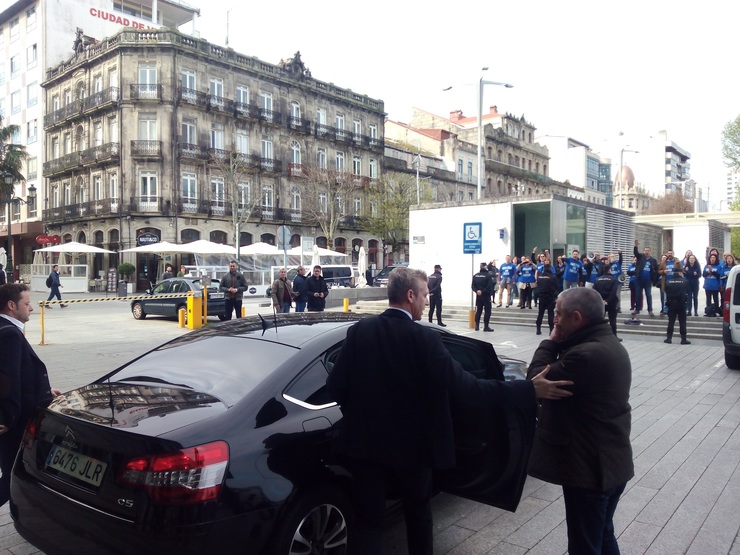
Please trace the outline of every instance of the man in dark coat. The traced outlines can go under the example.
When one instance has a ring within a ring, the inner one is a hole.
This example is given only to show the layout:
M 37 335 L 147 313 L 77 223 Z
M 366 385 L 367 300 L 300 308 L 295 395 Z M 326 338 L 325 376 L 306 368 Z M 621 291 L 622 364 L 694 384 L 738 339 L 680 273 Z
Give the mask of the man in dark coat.
M 226 320 L 231 320 L 232 316 L 232 312 L 236 312 L 236 319 L 241 318 L 243 294 L 247 289 L 247 285 L 244 276 L 237 269 L 237 263 L 233 259 L 229 264 L 229 272 L 221 278 L 219 286 L 220 291 L 224 292 L 225 308 L 225 314 Z
M 309 312 L 319 312 L 324 311 L 326 299 L 329 293 L 328 288 L 321 273 L 321 266 L 317 265 L 313 268 L 312 275 L 306 280 L 307 308 Z
M 688 282 L 683 275 L 683 268 L 680 261 L 676 261 L 672 269 L 671 275 L 666 275 L 664 285 L 666 297 L 666 304 L 668 311 L 668 316 L 667 337 L 664 342 L 671 343 L 676 319 L 678 318 L 679 324 L 679 330 L 681 338 L 681 344 L 686 345 L 691 343 L 687 340 L 686 297 L 688 290 Z
M 556 300 L 559 290 L 559 282 L 557 277 L 553 274 L 550 260 L 546 259 L 542 270 L 537 277 L 537 289 L 539 290 L 538 313 L 536 321 L 536 334 L 541 336 L 541 329 L 544 313 L 547 312 L 548 325 L 551 333 L 554 327 L 554 309 Z
M 573 288 L 560 293 L 556 306 L 555 328 L 548 339 L 542 341 L 534 355 L 528 371 L 530 379 L 549 367 L 549 377 L 561 380 L 572 380 L 573 396 L 560 402 L 542 401 L 528 471 L 531 476 L 563 487 L 568 533 L 568 551 L 572 554 L 619 554 L 613 523 L 613 518 L 620 496 L 634 473 L 630 440 L 631 414 L 629 399 L 631 380 L 631 362 L 626 350 L 613 334 L 604 319 L 603 301 L 597 291 L 590 288 Z
M 480 265 L 480 270 L 472 277 L 471 290 L 475 293 L 476 297 L 475 330 L 479 332 L 480 326 L 481 313 L 484 311 L 484 332 L 491 332 L 495 331 L 490 327 L 491 305 L 491 298 L 493 291 L 493 282 L 487 268 L 487 264 L 483 261 Z
M 387 289 L 390 308 L 381 315 L 361 320 L 350 328 L 339 356 L 327 381 L 328 394 L 340 404 L 343 417 L 335 445 L 337 452 L 346 457 L 352 480 L 356 520 L 356 533 L 349 548 L 353 555 L 380 555 L 386 493 L 397 488 L 403 500 L 410 555 L 432 554 L 432 515 L 430 506 L 432 470 L 455 467 L 455 455 L 451 398 L 480 406 L 482 419 L 491 406 L 534 407 L 535 398 L 558 399 L 569 395 L 561 387 L 571 382 L 553 382 L 545 379 L 545 373 L 533 378 L 531 385 L 525 381 L 501 382 L 475 378 L 463 370 L 444 347 L 438 332 L 413 323 L 421 319 L 428 295 L 427 276 L 423 271 L 398 267 L 390 274 Z
M 430 324 L 433 320 L 435 309 L 437 314 L 437 321 L 439 326 L 446 327 L 446 324 L 442 323 L 441 311 L 442 307 L 442 290 L 441 286 L 442 282 L 441 265 L 438 264 L 434 266 L 434 273 L 428 277 L 429 301 L 429 308 L 428 317 Z
M 621 290 L 621 284 L 611 273 L 610 267 L 607 265 L 602 266 L 602 275 L 598 277 L 594 283 L 593 287 L 600 295 L 603 300 L 605 309 L 611 329 L 614 335 L 617 336 L 617 327 L 616 320 L 619 294 Z
M 307 286 L 306 269 L 302 265 L 297 268 L 297 273 L 293 281 L 293 291 L 295 295 L 295 312 L 304 312 L 307 304 Z
M 57 264 L 53 265 L 53 266 L 48 279 L 50 282 L 50 293 L 46 301 L 52 301 L 55 297 L 60 301 L 62 301 L 60 290 L 63 286 L 61 284 L 60 279 L 59 268 Z M 64 308 L 68 305 L 60 303 L 60 307 Z M 51 309 L 53 306 L 49 305 L 44 307 L 47 309 Z
M 24 336 L 23 329 L 33 310 L 28 286 L 21 284 L 6 284 L 0 287 L 0 344 L 2 348 L 0 359 L 0 470 L 3 474 L 0 478 L 0 507 L 9 500 L 11 469 L 23 435 L 26 423 L 33 415 L 36 408 L 48 406 L 53 397 L 60 394 L 59 390 L 51 389 L 46 368 Z

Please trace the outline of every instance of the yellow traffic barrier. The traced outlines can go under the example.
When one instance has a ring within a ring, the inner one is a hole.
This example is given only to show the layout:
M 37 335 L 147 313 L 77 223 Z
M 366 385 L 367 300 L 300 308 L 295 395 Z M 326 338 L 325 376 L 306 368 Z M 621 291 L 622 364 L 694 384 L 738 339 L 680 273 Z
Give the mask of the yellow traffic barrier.
M 202 326 L 202 319 L 203 309 L 202 297 L 193 295 L 187 298 L 187 326 L 189 330 L 200 329 Z
M 247 313 L 246 308 L 247 307 L 243 305 L 241 308 L 241 317 L 244 318 L 245 318 Z
M 474 310 L 470 310 L 469 313 L 469 328 L 472 329 L 475 327 L 475 315 L 476 311 Z
M 181 307 L 178 311 L 178 322 L 179 328 L 183 328 L 185 327 L 186 317 L 186 309 Z
M 348 298 L 344 298 L 343 301 L 343 312 L 349 312 L 349 300 Z

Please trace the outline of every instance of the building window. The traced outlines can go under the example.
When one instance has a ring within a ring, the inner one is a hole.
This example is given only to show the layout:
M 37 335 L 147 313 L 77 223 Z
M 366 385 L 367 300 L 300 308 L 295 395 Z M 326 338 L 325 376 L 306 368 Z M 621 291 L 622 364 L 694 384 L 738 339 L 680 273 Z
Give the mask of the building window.
M 248 207 L 250 203 L 251 187 L 249 182 L 241 182 L 237 184 L 237 191 L 239 207 L 241 209 Z
M 11 57 L 10 60 L 11 78 L 15 78 L 19 73 L 21 68 L 20 63 L 20 55 L 18 54 Z
M 118 142 L 118 133 L 117 116 L 111 116 L 108 120 L 108 130 L 109 142 L 116 143 Z
M 32 180 L 37 178 L 37 166 L 38 162 L 36 157 L 32 157 L 27 160 L 27 179 Z
M 319 208 L 320 212 L 325 214 L 327 211 L 328 206 L 327 203 L 327 194 L 323 192 L 321 192 L 318 196 Z
M 343 152 L 337 152 L 335 158 L 335 165 L 336 171 L 340 173 L 344 171 L 345 163 L 345 156 Z
M 26 30 L 29 31 L 35 29 L 37 21 L 36 8 L 31 6 L 26 12 Z
M 369 164 L 369 176 L 372 180 L 377 178 L 377 160 L 373 159 L 370 159 Z
M 335 119 L 335 128 L 338 130 L 344 130 L 344 115 L 342 114 L 336 114 Z
M 327 169 L 327 153 L 325 148 L 321 147 L 317 149 L 317 167 L 323 170 Z
M 293 118 L 300 119 L 301 117 L 301 107 L 298 101 L 293 100 L 292 102 L 291 100 L 291 115 Z
M 142 141 L 153 141 L 157 140 L 157 122 L 155 113 L 139 113 L 139 126 L 138 139 Z
M 472 183 L 473 179 L 473 163 L 469 161 L 467 165 L 468 175 L 468 183 Z
M 27 66 L 29 69 L 35 67 L 37 62 L 37 54 L 38 56 L 37 48 L 37 44 L 33 44 L 27 48 Z
M 158 181 L 156 172 L 144 171 L 140 175 L 140 187 L 139 192 L 142 203 L 156 203 L 158 192 Z
M 109 198 L 112 200 L 118 200 L 118 183 L 117 174 L 114 173 L 109 176 Z
M 210 149 L 224 150 L 224 129 L 222 124 L 213 123 L 211 126 L 211 142 Z
M 138 69 L 139 83 L 139 98 L 157 98 L 157 69 L 155 64 L 140 64 Z
M 182 200 L 186 211 L 190 212 L 189 207 L 194 209 L 197 202 L 197 179 L 195 173 L 186 172 L 182 174 L 182 178 L 181 182 L 182 188 Z
M 102 180 L 100 175 L 96 175 L 93 179 L 93 200 L 100 200 L 102 197 Z
M 224 106 L 224 89 L 223 80 L 219 78 L 211 78 L 210 80 L 209 89 L 211 105 Z
M 327 117 L 326 110 L 323 108 L 318 108 L 316 114 L 316 123 L 320 125 L 326 125 Z
M 360 120 L 354 118 L 353 123 L 353 133 L 355 138 L 357 138 L 361 136 L 362 132 L 362 125 Z
M 249 154 L 249 136 L 247 131 L 242 129 L 238 129 L 236 135 L 236 151 L 241 154 Z
M 261 117 L 267 121 L 272 121 L 273 119 L 272 94 L 268 92 L 260 91 L 259 95 L 260 99 L 260 113 Z
M 14 91 L 11 95 L 11 114 L 15 114 L 20 112 L 21 108 L 21 95 L 20 91 Z
M 10 41 L 11 43 L 19 39 L 20 33 L 19 18 L 17 17 L 10 21 L 9 28 L 10 29 L 9 33 Z
M 463 165 L 464 163 L 462 159 L 458 159 L 458 180 L 462 180 L 463 174 Z
M 261 143 L 261 155 L 262 159 L 266 161 L 270 161 L 273 159 L 273 155 L 272 142 L 270 136 L 263 136 Z
M 361 157 L 359 156 L 353 156 L 353 175 L 358 176 L 362 175 L 361 174 Z
M 359 216 L 361 213 L 361 198 L 357 197 L 356 196 L 353 200 L 353 208 L 354 212 L 353 212 L 355 216 Z
M 300 190 L 296 187 L 292 187 L 291 192 L 291 210 L 298 212 L 301 210 L 301 199 Z
M 214 213 L 220 214 L 224 213 L 225 200 L 224 185 L 224 181 L 222 177 L 211 177 L 211 206 Z
M 181 143 L 188 145 L 197 145 L 196 127 L 196 123 L 194 119 L 190 118 L 183 118 L 181 126 Z
M 236 86 L 236 92 L 235 99 L 237 103 L 242 105 L 246 108 L 249 103 L 249 90 L 247 86 L 241 85 Z
M 36 105 L 38 101 L 38 83 L 35 81 L 27 86 L 27 106 L 30 107 Z
M 295 140 L 291 141 L 292 164 L 295 166 L 301 166 L 301 147 L 299 142 Z
M 36 118 L 27 123 L 27 144 L 31 144 L 36 142 L 37 140 L 38 127 Z
M 183 69 L 181 73 L 181 95 L 184 100 L 193 103 L 196 101 L 196 74 L 193 70 L 187 69 Z
M 273 206 L 274 201 L 273 200 L 273 189 L 272 185 L 265 185 L 262 189 L 262 205 L 263 209 L 271 210 Z

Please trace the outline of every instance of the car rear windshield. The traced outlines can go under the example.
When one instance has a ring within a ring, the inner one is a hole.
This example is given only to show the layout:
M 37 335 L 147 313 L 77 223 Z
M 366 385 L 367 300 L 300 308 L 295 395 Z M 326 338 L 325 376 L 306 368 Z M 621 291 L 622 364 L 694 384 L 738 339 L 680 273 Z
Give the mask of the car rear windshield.
M 298 351 L 293 347 L 267 341 L 259 341 L 241 337 L 212 336 L 189 342 L 178 342 L 174 345 L 166 344 L 148 353 L 99 381 L 128 382 L 158 384 L 184 388 L 214 396 L 230 407 L 248 394 L 272 372 Z

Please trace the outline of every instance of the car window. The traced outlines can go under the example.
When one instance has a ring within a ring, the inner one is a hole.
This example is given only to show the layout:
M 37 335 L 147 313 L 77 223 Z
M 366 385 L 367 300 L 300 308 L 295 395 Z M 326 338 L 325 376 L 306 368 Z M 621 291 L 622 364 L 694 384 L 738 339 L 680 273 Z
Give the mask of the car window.
M 153 289 L 152 294 L 164 294 L 169 293 L 172 285 L 172 283 L 168 281 L 166 281 L 159 284 Z
M 306 408 L 317 409 L 336 404 L 329 395 L 326 385 L 326 381 L 329 373 L 327 368 L 321 360 L 317 360 L 312 364 L 285 389 L 284 393 L 284 397 L 288 400 Z

